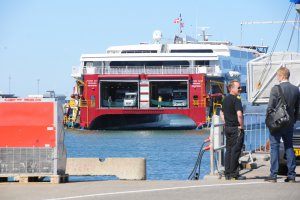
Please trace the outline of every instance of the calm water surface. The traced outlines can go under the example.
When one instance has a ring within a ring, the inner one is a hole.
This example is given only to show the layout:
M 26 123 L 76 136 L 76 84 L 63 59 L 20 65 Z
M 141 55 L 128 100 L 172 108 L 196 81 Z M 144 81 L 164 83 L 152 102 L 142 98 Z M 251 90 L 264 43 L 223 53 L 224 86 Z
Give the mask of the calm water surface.
M 146 159 L 147 166 L 147 179 L 150 180 L 188 180 L 187 179 L 195 164 L 201 144 L 209 135 L 209 131 L 205 130 L 173 131 L 90 131 L 66 130 L 65 141 L 67 148 L 67 157 L 96 157 L 100 158 L 115 157 L 142 157 Z M 209 152 L 206 152 L 203 157 L 201 168 L 201 177 L 209 173 Z M 93 179 L 93 177 L 75 177 L 78 179 Z

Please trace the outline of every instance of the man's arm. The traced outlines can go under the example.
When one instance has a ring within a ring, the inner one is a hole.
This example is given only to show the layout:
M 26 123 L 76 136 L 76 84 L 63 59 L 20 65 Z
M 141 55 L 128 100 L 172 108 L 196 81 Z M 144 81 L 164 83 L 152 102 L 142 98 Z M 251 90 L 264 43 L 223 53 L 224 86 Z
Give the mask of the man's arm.
M 243 115 L 242 111 L 238 110 L 237 113 L 238 121 L 240 126 L 237 128 L 241 129 L 244 129 L 244 122 Z

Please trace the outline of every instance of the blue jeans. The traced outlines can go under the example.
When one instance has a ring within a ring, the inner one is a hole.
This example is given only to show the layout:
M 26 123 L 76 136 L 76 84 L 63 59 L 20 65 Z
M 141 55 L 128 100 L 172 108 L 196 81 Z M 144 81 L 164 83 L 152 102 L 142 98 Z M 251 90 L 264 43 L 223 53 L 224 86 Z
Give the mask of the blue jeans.
M 294 152 L 292 139 L 293 135 L 294 124 L 283 128 L 278 131 L 271 134 L 270 132 L 270 142 L 271 150 L 270 154 L 271 158 L 270 160 L 271 164 L 270 172 L 270 176 L 274 178 L 278 178 L 277 177 L 279 166 L 279 152 L 280 141 L 281 137 L 284 143 L 284 147 L 287 160 L 288 175 L 287 173 L 288 178 L 293 179 L 296 177 L 295 169 L 296 167 L 295 155 Z

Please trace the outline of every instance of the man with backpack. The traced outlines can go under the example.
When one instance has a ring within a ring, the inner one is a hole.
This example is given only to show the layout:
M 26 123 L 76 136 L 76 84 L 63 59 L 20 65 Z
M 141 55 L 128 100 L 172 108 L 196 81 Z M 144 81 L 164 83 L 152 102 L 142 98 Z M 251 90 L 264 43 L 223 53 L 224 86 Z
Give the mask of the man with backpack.
M 271 145 L 270 155 L 271 159 L 270 160 L 271 164 L 270 171 L 270 175 L 265 178 L 265 181 L 272 182 L 277 182 L 277 176 L 279 168 L 279 152 L 280 140 L 282 139 L 284 143 L 285 152 L 287 160 L 287 165 L 288 171 L 287 178 L 283 181 L 295 183 L 296 174 L 295 170 L 296 166 L 296 163 L 292 140 L 293 136 L 294 123 L 298 120 L 299 107 L 299 103 L 300 99 L 299 88 L 295 86 L 289 82 L 290 72 L 288 68 L 281 66 L 277 71 L 277 79 L 280 83 L 279 86 L 274 86 L 271 90 L 268 106 L 267 110 L 274 109 L 281 105 L 285 101 L 287 105 L 287 111 L 289 115 L 290 119 L 289 123 L 275 131 L 270 132 L 270 147 Z M 280 86 L 282 90 L 283 96 L 280 95 Z

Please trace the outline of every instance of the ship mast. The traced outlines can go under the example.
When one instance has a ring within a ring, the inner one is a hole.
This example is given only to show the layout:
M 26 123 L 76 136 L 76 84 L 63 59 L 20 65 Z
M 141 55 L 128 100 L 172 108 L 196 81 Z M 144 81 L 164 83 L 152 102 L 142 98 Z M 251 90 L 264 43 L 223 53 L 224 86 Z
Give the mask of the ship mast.
M 181 16 L 181 12 L 179 16 L 179 18 L 178 16 L 175 20 L 174 18 L 174 23 L 177 24 L 178 24 L 179 30 L 179 34 L 183 33 L 182 32 L 183 27 L 184 29 L 184 23 Z
M 199 36 L 202 36 L 202 40 L 204 41 L 208 41 L 208 37 L 213 35 L 209 34 L 206 33 L 206 32 L 209 27 L 200 27 L 201 29 L 202 35 Z

